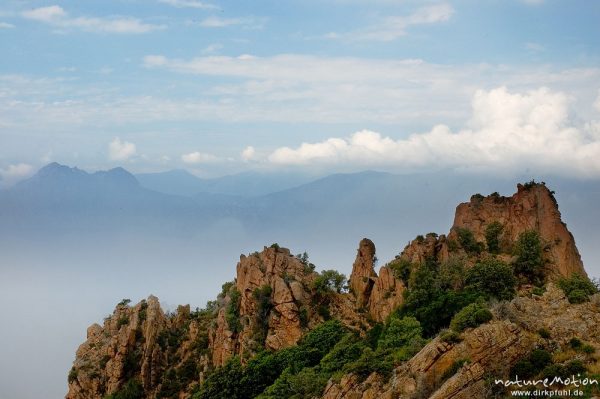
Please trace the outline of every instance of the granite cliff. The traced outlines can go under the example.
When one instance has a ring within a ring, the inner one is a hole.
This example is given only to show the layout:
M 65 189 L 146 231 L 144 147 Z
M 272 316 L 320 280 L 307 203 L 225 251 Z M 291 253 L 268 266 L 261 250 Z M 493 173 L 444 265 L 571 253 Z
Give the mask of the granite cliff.
M 369 239 L 361 239 L 349 279 L 334 271 L 317 272 L 306 254 L 294 255 L 275 244 L 258 252 L 240 256 L 235 280 L 223 285 L 221 294 L 203 309 L 190 310 L 189 305 L 178 307 L 177 311 L 166 315 L 153 295 L 133 306 L 125 299 L 103 323 L 89 326 L 86 341 L 79 348 L 69 376 L 67 399 L 182 398 L 353 398 L 442 398 L 501 397 L 507 390 L 492 383 L 493 378 L 508 378 L 536 353 L 547 353 L 544 369 L 532 369 L 531 376 L 574 369 L 573 358 L 580 373 L 597 373 L 594 352 L 600 348 L 600 297 L 595 286 L 587 278 L 573 237 L 563 222 L 552 192 L 543 184 L 531 183 L 520 185 L 512 197 L 474 195 L 468 203 L 458 205 L 453 225 L 447 235 L 428 234 L 411 241 L 398 256 L 375 271 L 377 261 L 375 244 Z

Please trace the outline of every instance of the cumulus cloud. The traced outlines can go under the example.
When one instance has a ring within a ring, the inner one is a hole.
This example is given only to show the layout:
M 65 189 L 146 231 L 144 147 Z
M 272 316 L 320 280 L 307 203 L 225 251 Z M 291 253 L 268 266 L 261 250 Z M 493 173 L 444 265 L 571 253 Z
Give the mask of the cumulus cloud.
M 167 4 L 177 8 L 186 8 L 207 9 L 214 9 L 219 8 L 215 6 L 215 5 L 195 0 L 157 0 L 161 3 Z
M 122 141 L 117 137 L 110 142 L 108 146 L 109 154 L 109 159 L 113 161 L 124 161 L 130 158 L 136 154 L 136 146 L 132 142 Z
M 11 29 L 15 27 L 15 25 L 9 23 L 3 22 L 0 21 L 0 29 Z
M 325 37 L 331 39 L 364 40 L 383 41 L 393 41 L 406 34 L 409 27 L 413 26 L 443 22 L 449 20 L 455 12 L 451 4 L 443 3 L 421 7 L 408 16 L 390 16 L 383 18 L 375 24 L 355 31 L 342 33 L 336 32 L 330 32 Z
M 132 34 L 139 34 L 167 28 L 163 25 L 156 25 L 145 23 L 136 18 L 128 17 L 110 17 L 106 18 L 94 17 L 70 17 L 68 13 L 61 7 L 57 5 L 52 5 L 33 9 L 22 12 L 22 17 L 32 20 L 48 24 L 59 28 L 68 29 L 79 29 L 90 32 L 107 33 Z
M 600 112 L 600 89 L 598 92 L 598 96 L 595 101 L 594 104 L 595 109 Z
M 0 187 L 6 187 L 12 185 L 20 180 L 21 180 L 30 176 L 34 173 L 34 166 L 24 163 L 18 163 L 9 165 L 5 168 L 0 168 Z
M 197 152 L 193 152 L 181 155 L 181 159 L 184 163 L 191 164 L 195 164 L 215 162 L 218 158 L 212 154 Z
M 425 133 L 411 135 L 403 139 L 396 140 L 368 130 L 359 131 L 347 138 L 332 138 L 316 143 L 304 143 L 296 148 L 282 147 L 271 153 L 268 158 L 270 162 L 280 165 L 338 164 L 350 164 L 368 166 L 392 166 L 396 168 L 448 167 L 501 173 L 505 171 L 518 171 L 527 168 L 533 171 L 571 175 L 600 177 L 600 139 L 589 134 L 585 130 L 573 126 L 569 116 L 569 98 L 566 94 L 543 88 L 522 93 L 511 93 L 505 86 L 488 91 L 478 90 L 472 101 L 472 116 L 467 126 L 454 133 L 448 126 L 438 125 Z
M 241 157 L 243 161 L 247 162 L 253 160 L 256 156 L 256 151 L 254 147 L 252 146 L 247 146 L 241 153 Z

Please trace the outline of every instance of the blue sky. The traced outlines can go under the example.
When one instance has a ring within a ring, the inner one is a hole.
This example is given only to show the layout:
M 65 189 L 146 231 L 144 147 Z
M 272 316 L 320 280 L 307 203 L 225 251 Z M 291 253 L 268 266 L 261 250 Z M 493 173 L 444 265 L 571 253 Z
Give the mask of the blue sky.
M 49 1 L 6 0 L 0 8 L 0 177 L 7 186 L 52 160 L 93 170 L 121 165 L 136 172 L 185 168 L 205 177 L 250 170 L 268 171 L 285 169 L 327 171 L 379 169 L 397 172 L 441 168 L 512 173 L 521 169 L 586 178 L 600 178 L 600 3 L 589 1 L 527 0 L 468 1 L 312 0 L 298 1 L 201 1 L 193 0 Z

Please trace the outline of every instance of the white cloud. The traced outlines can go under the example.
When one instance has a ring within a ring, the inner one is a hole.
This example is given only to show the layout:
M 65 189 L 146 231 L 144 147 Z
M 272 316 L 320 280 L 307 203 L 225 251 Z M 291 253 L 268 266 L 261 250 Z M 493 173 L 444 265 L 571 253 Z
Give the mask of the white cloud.
M 145 23 L 136 18 L 128 17 L 109 17 L 105 18 L 93 17 L 70 17 L 66 11 L 61 7 L 57 5 L 53 5 L 25 11 L 21 14 L 24 18 L 48 24 L 57 27 L 67 29 L 79 29 L 90 32 L 107 33 L 132 34 L 139 34 L 167 28 L 163 25 L 156 25 Z
M 595 109 L 600 112 L 600 89 L 598 92 L 598 96 L 595 101 L 594 104 Z
M 19 163 L 17 164 L 12 164 L 5 168 L 0 168 L 0 187 L 7 187 L 12 185 L 20 180 L 31 176 L 34 172 L 34 166 L 24 163 Z
M 191 164 L 207 163 L 214 162 L 218 160 L 218 158 L 211 154 L 203 153 L 197 151 L 190 153 L 181 155 L 181 159 L 184 163 Z
M 406 34 L 406 30 L 412 26 L 437 23 L 446 21 L 450 19 L 454 13 L 454 8 L 449 4 L 443 3 L 421 7 L 411 14 L 407 16 L 390 16 L 383 18 L 375 24 L 355 31 L 342 33 L 336 32 L 331 32 L 324 36 L 329 39 L 341 39 L 361 41 L 365 40 L 382 41 L 393 41 Z
M 244 162 L 247 162 L 253 160 L 256 156 L 256 151 L 254 147 L 252 146 L 247 146 L 241 153 L 241 157 Z
M 446 125 L 436 125 L 428 133 L 413 134 L 405 138 L 396 140 L 368 130 L 358 131 L 348 138 L 332 138 L 316 143 L 304 143 L 296 148 L 283 147 L 275 150 L 267 157 L 270 162 L 281 165 L 338 164 L 403 168 L 454 168 L 503 173 L 528 169 L 532 171 L 570 175 L 600 177 L 600 139 L 573 125 L 569 116 L 569 98 L 566 94 L 542 88 L 524 93 L 511 93 L 504 86 L 488 91 L 478 90 L 472 101 L 472 116 L 467 126 L 455 133 Z
M 218 9 L 215 5 L 195 0 L 157 0 L 161 3 L 167 4 L 179 8 L 186 8 L 207 9 Z
M 11 29 L 15 27 L 15 25 L 8 23 L 4 22 L 0 22 L 0 29 Z
M 267 19 L 263 18 L 246 17 L 240 18 L 223 18 L 215 16 L 210 16 L 200 21 L 198 25 L 205 28 L 221 28 L 233 26 L 242 26 L 246 28 L 255 29 L 259 29 L 263 28 Z
M 136 148 L 135 144 L 126 141 L 122 141 L 117 137 L 110 142 L 108 147 L 109 151 L 109 159 L 112 161 L 124 161 L 128 159 L 136 154 Z

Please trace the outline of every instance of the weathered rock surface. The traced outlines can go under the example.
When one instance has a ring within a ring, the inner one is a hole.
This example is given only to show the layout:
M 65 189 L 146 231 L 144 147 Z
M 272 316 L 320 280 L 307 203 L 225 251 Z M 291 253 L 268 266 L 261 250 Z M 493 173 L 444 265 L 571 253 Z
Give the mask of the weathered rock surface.
M 371 240 L 365 238 L 360 241 L 355 262 L 354 261 L 352 272 L 349 281 L 349 286 L 351 291 L 356 297 L 358 307 L 365 306 L 368 302 L 375 280 L 377 276 L 374 270 L 375 246 Z

